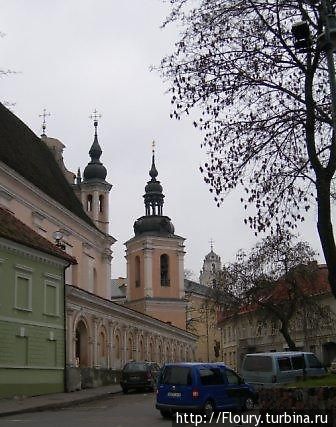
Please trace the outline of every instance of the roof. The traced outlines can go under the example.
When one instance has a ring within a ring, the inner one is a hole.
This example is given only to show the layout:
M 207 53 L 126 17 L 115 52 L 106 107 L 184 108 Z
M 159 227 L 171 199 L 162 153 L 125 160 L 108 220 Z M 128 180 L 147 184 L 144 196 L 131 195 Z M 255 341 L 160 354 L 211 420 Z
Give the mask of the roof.
M 328 279 L 328 270 L 325 264 L 322 265 L 317 265 L 317 269 L 311 273 L 312 276 L 308 278 L 301 276 L 297 284 L 298 287 L 304 296 L 316 296 L 331 293 L 330 286 Z M 273 303 L 277 303 L 284 302 L 290 298 L 290 293 L 291 285 L 284 279 L 280 279 L 274 286 L 271 293 L 264 294 L 263 301 L 269 301 Z M 224 312 L 219 313 L 218 322 L 225 320 L 234 316 L 253 312 L 261 308 L 261 304 L 255 303 L 243 305 L 237 309 L 227 310 Z
M 111 297 L 112 299 L 117 298 L 126 298 L 126 292 L 127 280 L 128 279 L 119 277 L 120 278 L 111 279 Z
M 43 237 L 30 228 L 25 224 L 19 220 L 9 211 L 0 207 L 0 238 L 4 238 L 26 246 L 57 257 L 65 260 L 72 264 L 77 264 L 77 260 Z
M 184 284 L 185 292 L 190 293 L 197 294 L 199 295 L 208 297 L 210 294 L 211 287 L 210 289 L 209 286 L 203 285 L 199 283 L 188 279 L 184 279 Z
M 193 366 L 200 367 L 225 367 L 229 369 L 231 369 L 228 365 L 223 362 L 179 362 L 175 363 L 165 363 L 165 366 L 172 366 L 189 367 Z
M 280 357 L 292 355 L 299 355 L 301 356 L 303 354 L 315 354 L 311 352 L 299 351 L 284 351 L 282 352 L 269 352 L 253 353 L 249 353 L 245 355 L 248 356 L 280 356 Z
M 96 228 L 93 222 L 86 214 L 80 202 L 76 196 L 57 163 L 51 151 L 45 143 L 38 137 L 16 116 L 3 105 L 0 102 L 0 160 L 37 187 L 43 192 L 90 225 Z

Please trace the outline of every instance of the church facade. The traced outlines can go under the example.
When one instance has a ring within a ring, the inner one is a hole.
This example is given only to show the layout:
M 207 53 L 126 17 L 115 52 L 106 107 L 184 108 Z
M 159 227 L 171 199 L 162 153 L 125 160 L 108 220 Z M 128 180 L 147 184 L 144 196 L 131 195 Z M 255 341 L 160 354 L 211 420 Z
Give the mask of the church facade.
M 88 370 L 120 369 L 124 363 L 131 359 L 152 358 L 159 362 L 167 360 L 192 360 L 196 337 L 185 330 L 181 321 L 177 326 L 162 317 L 155 318 L 156 311 L 139 310 L 114 303 L 110 299 L 112 247 L 115 239 L 107 233 L 109 222 L 109 193 L 112 187 L 106 180 L 107 171 L 100 160 L 102 151 L 98 141 L 97 129 L 98 121 L 94 119 L 94 138 L 89 154 L 91 158 L 82 175 L 79 170 L 76 176 L 64 167 L 62 153 L 64 146 L 60 141 L 43 135 L 39 139 L 21 120 L 0 104 L 0 206 L 6 209 L 37 233 L 60 246 L 68 254 L 77 260 L 77 264 L 68 268 L 66 272 L 66 322 L 67 326 L 66 361 L 70 374 L 69 389 L 102 384 L 105 376 L 87 375 Z M 77 374 L 80 369 L 86 369 L 85 379 Z M 97 383 L 92 385 L 92 377 L 98 378 Z

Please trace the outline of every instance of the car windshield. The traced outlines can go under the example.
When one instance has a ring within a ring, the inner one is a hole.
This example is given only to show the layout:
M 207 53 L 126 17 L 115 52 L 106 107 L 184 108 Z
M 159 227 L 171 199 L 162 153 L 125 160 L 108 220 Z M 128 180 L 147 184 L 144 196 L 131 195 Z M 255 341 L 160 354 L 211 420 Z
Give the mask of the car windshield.
M 171 385 L 190 385 L 191 383 L 191 372 L 189 367 L 171 366 L 167 366 L 164 370 L 162 377 L 162 384 Z
M 124 371 L 127 372 L 133 372 L 146 371 L 147 367 L 146 364 L 142 363 L 129 363 L 124 367 Z

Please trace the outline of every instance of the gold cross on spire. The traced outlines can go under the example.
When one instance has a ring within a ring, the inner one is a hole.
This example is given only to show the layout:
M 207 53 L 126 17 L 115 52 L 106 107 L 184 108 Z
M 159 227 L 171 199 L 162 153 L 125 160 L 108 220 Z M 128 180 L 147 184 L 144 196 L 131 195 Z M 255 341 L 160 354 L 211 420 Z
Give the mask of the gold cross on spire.
M 46 110 L 44 107 L 42 115 L 41 113 L 40 115 L 39 113 L 39 117 L 43 117 L 42 128 L 42 134 L 45 135 L 46 127 L 46 118 L 47 116 L 51 116 L 51 115 L 48 111 L 48 114 Z

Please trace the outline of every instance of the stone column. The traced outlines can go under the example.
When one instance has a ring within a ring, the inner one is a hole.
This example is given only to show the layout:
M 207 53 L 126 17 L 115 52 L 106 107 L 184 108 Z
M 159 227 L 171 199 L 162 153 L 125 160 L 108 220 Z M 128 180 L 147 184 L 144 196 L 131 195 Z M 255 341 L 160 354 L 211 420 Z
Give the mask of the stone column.
M 67 349 L 66 362 L 68 366 L 76 366 L 76 332 L 74 329 L 74 310 L 67 307 L 66 312 L 66 337 Z
M 100 364 L 98 360 L 98 321 L 99 319 L 95 316 L 92 317 L 93 324 L 93 328 L 92 347 L 92 366 L 95 368 L 99 368 L 100 366 Z
M 97 190 L 94 190 L 93 193 L 93 204 L 92 208 L 93 212 L 93 219 L 95 223 L 98 227 L 99 229 L 98 219 L 99 221 L 99 194 Z
M 178 273 L 179 293 L 179 298 L 181 299 L 185 298 L 184 281 L 184 256 L 185 252 L 183 250 L 179 250 L 177 254 L 178 258 Z
M 150 297 L 153 297 L 153 271 L 152 252 L 152 248 L 147 244 L 144 250 L 144 270 L 145 294 L 145 298 L 146 296 Z

